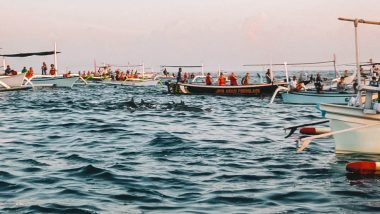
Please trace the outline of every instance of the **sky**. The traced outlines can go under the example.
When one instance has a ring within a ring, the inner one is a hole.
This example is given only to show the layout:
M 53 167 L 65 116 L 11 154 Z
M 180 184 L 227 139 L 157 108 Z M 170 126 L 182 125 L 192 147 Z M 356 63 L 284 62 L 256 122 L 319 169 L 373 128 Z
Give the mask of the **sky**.
M 0 17 L 0 53 L 15 53 L 53 50 L 55 41 L 61 53 L 58 57 L 58 69 L 63 70 L 69 69 L 73 71 L 93 69 L 94 59 L 98 64 L 105 63 L 121 65 L 142 63 L 157 70 L 160 65 L 205 65 L 206 70 L 216 70 L 219 65 L 224 69 L 239 70 L 243 64 L 257 63 L 308 62 L 331 60 L 336 53 L 338 64 L 355 62 L 354 30 L 353 23 L 338 21 L 337 17 L 360 18 L 380 22 L 380 0 L 211 0 L 61 0 L 1 0 L 2 11 Z M 360 59 L 365 62 L 370 58 L 380 62 L 380 26 L 370 25 L 359 25 Z M 6 59 L 7 63 L 17 70 L 21 70 L 23 66 L 40 67 L 44 60 L 49 64 L 54 62 L 53 57 L 34 57 L 18 59 Z

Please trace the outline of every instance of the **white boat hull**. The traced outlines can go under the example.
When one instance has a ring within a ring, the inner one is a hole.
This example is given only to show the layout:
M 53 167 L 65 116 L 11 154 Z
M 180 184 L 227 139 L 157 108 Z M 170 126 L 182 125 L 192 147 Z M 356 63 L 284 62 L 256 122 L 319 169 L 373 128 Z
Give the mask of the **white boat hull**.
M 359 129 L 357 129 L 352 131 L 334 135 L 335 145 L 335 149 L 336 153 L 357 153 L 376 154 L 380 154 L 380 125 Z M 330 121 L 330 126 L 333 132 L 350 128 L 354 128 L 373 124 L 380 123 L 380 114 L 366 114 L 363 112 L 363 108 L 344 106 L 335 105 L 329 104 L 321 104 L 321 109 L 326 111 L 326 116 Z
M 17 74 L 19 75 L 5 76 L 0 76 L 0 80 L 1 82 L 0 86 L 0 90 L 8 90 L 17 88 L 21 88 L 24 81 L 25 74 Z
M 32 76 L 34 77 L 30 80 L 31 82 L 33 87 L 55 87 L 72 88 L 74 84 L 79 78 L 80 77 L 70 77 L 66 78 L 61 76 L 44 76 L 40 75 L 38 76 Z
M 347 93 L 343 93 L 325 92 L 320 94 L 313 92 L 285 92 L 281 93 L 281 95 L 283 103 L 290 104 L 319 104 L 323 103 L 340 104 L 346 104 L 350 101 L 351 97 L 355 96 L 355 94 Z

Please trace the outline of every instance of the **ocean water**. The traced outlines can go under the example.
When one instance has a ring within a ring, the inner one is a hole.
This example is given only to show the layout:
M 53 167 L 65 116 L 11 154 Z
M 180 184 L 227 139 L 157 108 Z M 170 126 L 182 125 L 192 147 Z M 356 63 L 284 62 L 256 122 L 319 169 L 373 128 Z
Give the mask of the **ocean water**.
M 354 177 L 346 175 L 345 163 L 356 160 L 380 160 L 379 156 L 338 155 L 334 154 L 334 144 L 331 138 L 315 141 L 302 154 L 296 154 L 296 136 L 290 139 L 284 139 L 283 127 L 301 123 L 320 120 L 320 113 L 312 106 L 295 106 L 279 104 L 268 105 L 269 98 L 198 96 L 181 96 L 167 95 L 165 87 L 137 88 L 125 86 L 108 86 L 99 84 L 92 86 L 75 86 L 73 90 L 59 89 L 47 89 L 0 93 L 0 213 L 313 213 L 353 213 L 380 210 L 380 180 L 376 177 Z

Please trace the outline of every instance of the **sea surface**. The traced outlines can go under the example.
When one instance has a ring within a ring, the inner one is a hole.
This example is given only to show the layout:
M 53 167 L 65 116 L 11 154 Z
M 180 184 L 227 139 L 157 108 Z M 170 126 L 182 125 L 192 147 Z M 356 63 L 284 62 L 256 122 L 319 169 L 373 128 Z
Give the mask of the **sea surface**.
M 334 144 L 331 138 L 315 141 L 301 154 L 296 153 L 296 136 L 285 140 L 283 127 L 321 120 L 319 111 L 313 106 L 295 106 L 276 103 L 268 106 L 269 98 L 202 96 L 183 96 L 167 95 L 165 87 L 139 87 L 98 85 L 76 86 L 72 89 L 45 89 L 0 93 L 0 213 L 314 213 L 353 213 L 369 211 L 375 212 L 380 210 L 380 177 L 354 177 L 346 175 L 345 163 L 356 160 L 380 160 L 379 156 L 338 155 L 334 154 Z

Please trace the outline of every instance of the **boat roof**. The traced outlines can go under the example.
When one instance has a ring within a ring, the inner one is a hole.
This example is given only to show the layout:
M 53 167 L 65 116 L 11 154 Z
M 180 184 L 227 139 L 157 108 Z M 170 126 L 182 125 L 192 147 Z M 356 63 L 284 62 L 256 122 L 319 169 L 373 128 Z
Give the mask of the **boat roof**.
M 33 52 L 25 53 L 9 54 L 4 54 L 0 55 L 0 56 L 5 57 L 21 57 L 38 56 L 43 56 L 54 55 L 56 53 L 60 53 L 62 52 L 49 51 L 46 51 L 42 52 Z
M 332 60 L 328 60 L 330 61 L 324 61 L 312 62 L 308 62 L 292 63 L 286 63 L 286 65 L 311 65 L 320 64 L 333 63 L 336 61 Z M 253 64 L 248 64 L 242 65 L 246 67 L 265 66 L 276 65 L 281 65 L 281 66 L 285 64 L 285 62 L 283 63 L 269 63 Z

